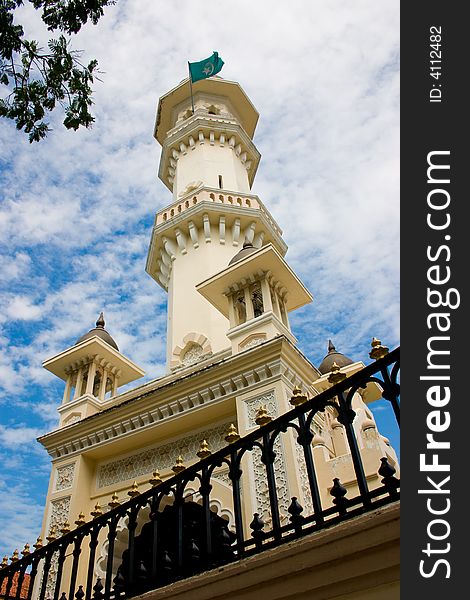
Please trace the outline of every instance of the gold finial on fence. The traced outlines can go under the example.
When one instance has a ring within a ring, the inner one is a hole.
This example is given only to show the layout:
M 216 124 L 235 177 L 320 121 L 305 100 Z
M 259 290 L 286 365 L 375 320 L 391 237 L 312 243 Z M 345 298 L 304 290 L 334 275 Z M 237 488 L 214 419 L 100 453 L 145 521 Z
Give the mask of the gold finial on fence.
M 382 341 L 374 337 L 372 340 L 371 345 L 372 349 L 369 355 L 371 359 L 378 360 L 386 356 L 389 352 L 389 348 L 382 345 Z
M 235 442 L 239 440 L 240 436 L 237 431 L 237 430 L 232 422 L 229 427 L 227 435 L 225 436 L 225 440 L 230 444 Z
M 271 421 L 272 421 L 272 417 L 268 415 L 267 410 L 265 405 L 262 405 L 258 410 L 255 417 L 255 421 L 258 426 L 263 426 L 267 424 Z
M 173 472 L 177 474 L 181 472 L 186 468 L 183 462 L 183 459 L 181 455 L 180 454 L 176 460 L 176 464 L 172 467 Z
M 331 368 L 331 371 L 329 376 L 328 377 L 328 382 L 332 384 L 336 384 L 346 379 L 346 375 L 345 374 L 340 372 L 340 368 L 338 364 L 334 362 Z
M 23 556 L 27 556 L 31 553 L 30 550 L 30 546 L 27 542 L 24 547 L 24 548 L 21 553 Z
M 15 549 L 10 559 L 11 563 L 15 562 L 19 560 L 19 553 L 18 549 Z
M 132 498 L 136 497 L 136 496 L 140 495 L 140 493 L 138 489 L 138 485 L 136 481 L 135 480 L 131 488 L 131 490 L 126 494 Z
M 96 518 L 102 515 L 103 513 L 102 509 L 98 501 L 95 506 L 93 511 L 90 512 L 91 516 L 94 518 Z
M 63 524 L 60 530 L 61 534 L 64 535 L 70 532 L 70 523 L 66 520 Z
M 85 516 L 83 512 L 80 512 L 76 521 L 75 522 L 75 526 L 76 524 L 78 528 L 79 527 L 85 524 L 86 522 Z
M 37 539 L 35 544 L 33 544 L 33 547 L 36 549 L 34 550 L 38 550 L 43 547 L 43 541 L 41 537 L 39 536 Z
M 152 475 L 152 477 L 149 481 L 153 488 L 163 482 L 162 481 L 160 474 L 158 470 L 155 470 Z
M 4 567 L 8 566 L 8 557 L 9 556 L 5 555 L 0 565 L 0 568 L 4 568 Z
M 111 500 L 108 504 L 108 506 L 112 509 L 113 509 L 117 507 L 121 504 L 118 498 L 118 496 L 116 492 L 113 493 Z
M 302 404 L 307 400 L 307 396 L 306 395 L 302 393 L 301 389 L 297 386 L 295 386 L 292 392 L 292 395 L 289 403 L 295 407 L 298 406 Z
M 55 540 L 56 538 L 56 527 L 54 526 L 53 525 L 50 529 L 49 535 L 47 536 L 46 537 L 47 542 L 49 543 Z
M 198 449 L 197 455 L 201 460 L 211 455 L 211 452 L 208 443 L 205 439 L 201 441 L 199 451 Z

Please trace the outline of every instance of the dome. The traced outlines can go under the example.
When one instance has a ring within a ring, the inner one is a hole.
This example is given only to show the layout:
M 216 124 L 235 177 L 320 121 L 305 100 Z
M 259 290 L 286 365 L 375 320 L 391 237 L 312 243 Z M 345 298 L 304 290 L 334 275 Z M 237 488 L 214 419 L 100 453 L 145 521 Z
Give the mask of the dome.
M 242 260 L 251 254 L 257 251 L 259 249 L 254 247 L 252 243 L 246 240 L 244 241 L 243 248 L 234 256 L 233 256 L 229 263 L 229 266 L 234 264 Z
M 328 347 L 328 354 L 324 358 L 319 367 L 320 374 L 325 374 L 330 372 L 334 362 L 340 367 L 341 367 L 354 363 L 351 359 L 343 354 L 337 351 L 331 340 L 329 340 Z
M 116 343 L 109 333 L 104 329 L 105 323 L 104 319 L 103 312 L 101 312 L 97 321 L 96 322 L 96 327 L 92 329 L 77 340 L 76 344 L 80 343 L 95 336 L 99 337 L 101 339 L 109 345 L 118 351 L 120 351 Z

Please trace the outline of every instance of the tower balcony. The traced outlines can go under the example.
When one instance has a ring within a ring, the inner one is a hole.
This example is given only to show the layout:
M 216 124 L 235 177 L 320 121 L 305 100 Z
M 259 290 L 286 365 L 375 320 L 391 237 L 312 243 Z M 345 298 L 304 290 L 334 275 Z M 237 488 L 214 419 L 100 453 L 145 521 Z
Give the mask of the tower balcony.
M 282 238 L 282 231 L 257 195 L 239 193 L 207 187 L 200 187 L 156 213 L 147 261 L 146 271 L 167 291 L 173 263 L 179 255 L 184 255 L 210 243 L 236 248 L 242 245 L 246 238 L 258 248 L 270 242 L 283 257 L 288 249 Z

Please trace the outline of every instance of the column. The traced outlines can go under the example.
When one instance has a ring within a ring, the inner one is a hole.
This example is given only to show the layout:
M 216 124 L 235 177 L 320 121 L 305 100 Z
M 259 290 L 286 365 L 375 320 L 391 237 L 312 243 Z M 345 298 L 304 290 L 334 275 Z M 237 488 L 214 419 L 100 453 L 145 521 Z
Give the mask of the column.
M 273 290 L 272 297 L 272 304 L 274 309 L 274 313 L 278 319 L 282 321 L 282 320 L 279 303 L 278 296 L 275 290 Z
M 65 404 L 66 403 L 70 400 L 70 395 L 72 384 L 72 373 L 70 373 L 67 378 L 62 402 Z
M 259 281 L 260 282 L 263 300 L 263 308 L 264 308 L 263 312 L 273 312 L 273 308 L 270 290 L 269 284 L 265 277 Z
M 117 395 L 118 381 L 118 376 L 115 374 L 113 377 L 112 390 L 111 397 L 113 397 Z
M 254 318 L 254 311 L 250 293 L 249 286 L 248 286 L 244 288 L 245 307 L 246 311 L 246 321 L 248 321 Z
M 233 294 L 231 294 L 227 296 L 229 311 L 229 318 L 230 328 L 236 327 L 237 323 L 237 319 L 235 310 Z
M 99 399 L 103 402 L 105 397 L 106 391 L 106 386 L 108 375 L 108 371 L 105 367 L 103 370 L 102 378 L 100 384 L 99 395 Z
M 81 389 L 83 381 L 83 374 L 84 368 L 80 367 L 78 371 L 76 384 L 75 389 L 74 397 L 73 398 L 74 400 L 79 397 L 81 393 Z
M 86 390 L 86 394 L 90 394 L 91 395 L 93 394 L 93 390 L 94 382 L 96 371 L 96 364 L 94 360 L 90 363 L 89 367 Z
M 288 330 L 289 329 L 290 331 L 290 326 L 287 309 L 286 308 L 286 296 L 284 295 L 281 299 L 283 310 L 284 323 Z

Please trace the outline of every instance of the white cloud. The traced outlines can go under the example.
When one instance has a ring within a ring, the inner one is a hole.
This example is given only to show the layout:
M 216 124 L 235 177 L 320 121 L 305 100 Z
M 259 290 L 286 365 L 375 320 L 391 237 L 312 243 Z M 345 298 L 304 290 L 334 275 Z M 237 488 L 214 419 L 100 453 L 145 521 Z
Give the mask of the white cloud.
M 24 426 L 6 427 L 0 424 L 0 444 L 6 448 L 11 449 L 19 449 L 22 444 L 30 444 L 35 441 L 38 436 L 42 433 L 42 429 Z
M 11 319 L 22 320 L 31 320 L 38 319 L 42 313 L 41 307 L 34 304 L 34 300 L 26 296 L 15 296 L 10 301 L 7 307 L 7 314 Z

